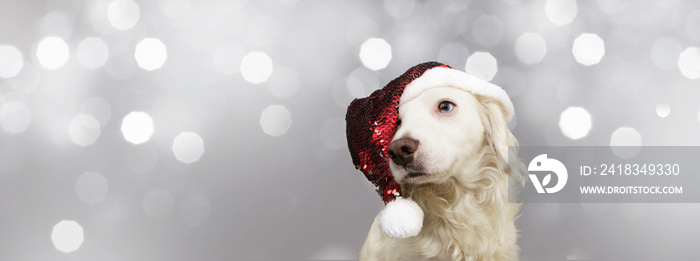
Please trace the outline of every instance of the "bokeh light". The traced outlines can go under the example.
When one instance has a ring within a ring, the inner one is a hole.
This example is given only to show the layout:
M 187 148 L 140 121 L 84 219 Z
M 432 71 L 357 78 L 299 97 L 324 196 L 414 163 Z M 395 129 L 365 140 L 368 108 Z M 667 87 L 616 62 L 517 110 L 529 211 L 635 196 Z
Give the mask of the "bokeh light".
M 123 118 L 121 127 L 121 131 L 126 141 L 127 141 L 133 144 L 140 144 L 148 141 L 151 137 L 154 131 L 154 127 L 152 118 L 144 112 L 131 112 Z
M 610 139 L 610 145 L 615 155 L 621 158 L 630 158 L 636 155 L 640 149 L 642 145 L 642 138 L 640 133 L 636 129 L 629 127 L 620 127 L 613 132 Z
M 487 81 L 491 81 L 496 74 L 498 70 L 497 61 L 490 53 L 486 52 L 476 52 L 468 57 L 465 68 L 465 71 Z
M 135 51 L 134 56 L 137 62 L 138 66 L 148 71 L 150 71 L 161 68 L 167 59 L 167 49 L 165 44 L 161 40 L 153 38 L 146 38 L 137 43 Z
M 108 19 L 110 24 L 115 28 L 119 30 L 127 30 L 132 28 L 136 25 L 140 18 L 140 10 L 139 6 L 135 1 L 131 0 L 114 0 L 108 5 L 107 14 Z
M 273 62 L 267 54 L 263 52 L 252 52 L 244 56 L 241 61 L 240 70 L 245 80 L 249 82 L 254 84 L 258 84 L 267 81 L 273 71 Z
M 99 121 L 91 115 L 80 114 L 75 117 L 71 120 L 69 124 L 68 133 L 72 141 L 76 144 L 82 146 L 87 146 L 93 144 L 97 140 L 101 133 L 100 129 L 101 127 Z
M 283 135 L 288 131 L 292 124 L 291 112 L 283 106 L 279 105 L 270 105 L 262 111 L 260 119 L 260 124 L 262 127 L 264 132 L 269 135 L 275 137 Z
M 0 45 L 0 78 L 5 78 L 5 79 L 14 77 L 19 74 L 24 65 L 23 55 L 16 47 L 8 45 Z
M 605 47 L 604 42 L 598 35 L 594 34 L 587 33 L 583 33 L 577 37 L 574 41 L 573 45 L 572 52 L 577 62 L 583 65 L 588 66 L 593 65 L 599 63 L 605 54 Z
M 76 56 L 80 65 L 88 69 L 94 69 L 102 67 L 106 62 L 109 56 L 109 49 L 106 43 L 102 39 L 94 37 L 87 37 L 79 43 L 77 49 Z
M 656 107 L 656 112 L 659 117 L 664 118 L 668 117 L 671 111 L 670 105 L 667 103 L 658 103 Z
M 680 56 L 678 60 L 678 67 L 680 70 L 682 75 L 690 79 L 696 79 L 700 78 L 700 48 L 696 47 L 690 47 L 681 52 Z
M 388 42 L 383 39 L 377 38 L 371 38 L 362 43 L 360 51 L 359 56 L 363 65 L 367 68 L 374 71 L 379 70 L 384 68 L 388 65 L 392 58 L 392 51 L 391 47 Z
M 166 218 L 170 216 L 174 209 L 174 198 L 172 194 L 168 191 L 164 189 L 153 189 L 148 192 L 144 197 L 142 204 L 142 208 L 147 216 L 155 220 L 161 220 Z
M 45 69 L 52 70 L 60 68 L 64 66 L 68 60 L 70 55 L 69 52 L 69 48 L 67 44 L 63 39 L 56 37 L 45 37 L 37 44 L 36 51 L 36 57 L 39 62 Z
M 587 136 L 592 127 L 591 116 L 587 110 L 581 107 L 569 107 L 561 113 L 559 121 L 559 127 L 564 135 L 565 136 L 573 140 L 580 139 Z
M 545 6 L 545 13 L 549 21 L 557 25 L 564 25 L 569 23 L 573 21 L 576 16 L 578 12 L 577 1 L 575 0 L 547 0 Z
M 12 134 L 16 134 L 25 131 L 32 121 L 32 114 L 30 108 L 26 106 L 26 104 L 21 102 L 11 101 L 4 104 L 0 109 L 0 124 L 5 131 Z
M 60 251 L 65 253 L 69 253 L 78 250 L 84 241 L 84 235 L 83 228 L 76 221 L 68 220 L 62 220 L 53 227 L 51 235 L 51 240 L 55 248 Z
M 174 138 L 172 146 L 172 150 L 177 160 L 182 162 L 188 164 L 198 161 L 204 152 L 203 139 L 197 134 L 193 132 L 183 132 Z
M 75 191 L 81 201 L 89 204 L 93 204 L 101 202 L 106 196 L 108 192 L 108 181 L 101 173 L 97 172 L 85 172 L 79 176 L 76 182 L 75 187 Z
M 523 33 L 516 41 L 515 48 L 515 52 L 519 60 L 524 63 L 529 64 L 534 64 L 540 62 L 544 57 L 547 51 L 547 47 L 546 42 L 539 33 Z

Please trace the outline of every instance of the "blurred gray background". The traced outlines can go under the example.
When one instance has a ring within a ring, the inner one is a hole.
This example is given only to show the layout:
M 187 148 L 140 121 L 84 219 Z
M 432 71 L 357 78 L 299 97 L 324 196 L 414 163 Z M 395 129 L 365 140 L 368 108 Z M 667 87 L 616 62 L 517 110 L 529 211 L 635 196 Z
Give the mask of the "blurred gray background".
M 517 117 L 509 126 L 522 145 L 650 145 L 700 145 L 700 2 L 687 0 L 634 1 L 616 0 L 581 1 L 571 0 L 528 1 L 390 0 L 379 1 L 241 0 L 94 0 L 0 1 L 0 243 L 0 260 L 240 260 L 355 259 L 370 224 L 383 205 L 370 183 L 352 165 L 344 137 L 344 110 L 353 98 L 366 96 L 415 64 L 436 60 L 500 84 L 512 96 Z M 523 260 L 699 260 L 700 206 L 693 204 L 605 204 L 526 204 L 518 223 Z

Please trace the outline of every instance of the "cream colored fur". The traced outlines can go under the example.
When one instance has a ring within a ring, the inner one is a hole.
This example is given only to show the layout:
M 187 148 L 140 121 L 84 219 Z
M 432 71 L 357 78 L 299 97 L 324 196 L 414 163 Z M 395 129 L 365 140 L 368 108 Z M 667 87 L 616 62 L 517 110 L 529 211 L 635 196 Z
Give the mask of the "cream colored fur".
M 395 239 L 387 237 L 378 226 L 376 217 L 359 255 L 360 260 L 518 260 L 517 232 L 514 222 L 518 215 L 520 204 L 509 203 L 509 186 L 521 187 L 523 164 L 518 159 L 513 167 L 508 165 L 508 146 L 517 146 L 517 142 L 507 127 L 500 106 L 495 99 L 475 96 L 466 91 L 448 87 L 429 88 L 411 100 L 401 102 L 399 112 L 402 122 L 393 140 L 409 137 L 420 141 L 415 160 L 420 166 L 404 168 L 391 163 L 392 172 L 402 188 L 403 196 L 415 200 L 425 213 L 422 231 L 417 236 L 404 239 Z M 452 112 L 445 114 L 436 110 L 439 103 L 446 100 L 457 104 Z M 406 173 L 418 171 L 429 173 L 424 176 L 409 178 Z

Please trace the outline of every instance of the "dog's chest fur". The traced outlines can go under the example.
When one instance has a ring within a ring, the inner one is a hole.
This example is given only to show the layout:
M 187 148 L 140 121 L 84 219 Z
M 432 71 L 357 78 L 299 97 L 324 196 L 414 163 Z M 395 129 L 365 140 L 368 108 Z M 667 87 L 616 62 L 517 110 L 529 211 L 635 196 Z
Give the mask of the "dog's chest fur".
M 447 188 L 434 187 L 425 189 L 407 187 L 406 190 L 425 212 L 423 227 L 418 236 L 405 239 L 393 239 L 385 236 L 376 226 L 376 219 L 365 247 L 370 247 L 375 256 L 376 260 L 517 260 L 519 250 L 516 243 L 517 235 L 514 223 L 520 204 L 508 203 L 506 193 L 501 193 L 508 190 L 503 180 L 487 180 L 486 182 L 498 187 L 474 190 L 464 186 L 451 186 Z M 475 187 L 483 188 L 486 183 Z
M 443 209 L 436 209 L 435 207 L 421 206 L 425 211 L 424 228 L 419 236 L 406 240 L 409 245 L 420 253 L 419 259 L 450 260 L 516 260 L 518 251 L 515 242 L 518 235 L 514 225 L 514 220 L 520 206 L 506 202 L 496 205 L 486 206 L 470 194 L 462 196 L 461 201 Z

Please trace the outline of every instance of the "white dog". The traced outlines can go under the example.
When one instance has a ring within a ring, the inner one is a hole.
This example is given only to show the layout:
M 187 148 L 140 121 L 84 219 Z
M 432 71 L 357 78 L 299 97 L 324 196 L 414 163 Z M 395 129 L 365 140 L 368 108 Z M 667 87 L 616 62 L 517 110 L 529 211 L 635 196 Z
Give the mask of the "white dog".
M 400 125 L 389 147 L 390 167 L 394 177 L 401 186 L 404 196 L 415 201 L 425 213 L 422 231 L 416 236 L 403 239 L 390 238 L 383 233 L 378 225 L 378 216 L 374 221 L 359 256 L 363 260 L 518 260 L 517 231 L 514 224 L 521 204 L 509 203 L 509 175 L 519 180 L 522 162 L 515 166 L 508 166 L 508 146 L 517 146 L 517 142 L 507 127 L 502 111 L 494 99 L 476 95 L 462 89 L 444 86 L 429 89 L 409 100 L 401 100 L 399 107 Z

